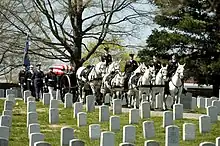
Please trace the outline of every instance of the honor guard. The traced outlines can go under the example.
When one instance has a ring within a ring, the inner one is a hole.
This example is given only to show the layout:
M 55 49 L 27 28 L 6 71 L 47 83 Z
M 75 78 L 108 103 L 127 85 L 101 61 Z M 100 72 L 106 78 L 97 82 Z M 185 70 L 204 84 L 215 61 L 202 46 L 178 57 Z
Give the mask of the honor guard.
M 32 77 L 34 73 L 34 70 L 33 65 L 30 65 L 30 68 L 26 73 L 27 89 L 27 90 L 31 91 L 31 94 L 34 98 L 35 96 L 35 90 L 33 82 Z
M 156 76 L 159 71 L 161 67 L 161 62 L 157 60 L 156 56 L 153 56 L 152 66 L 153 64 L 153 67 L 154 65 Z
M 169 62 L 167 70 L 168 70 L 168 74 L 167 75 L 169 79 L 170 80 L 173 75 L 178 67 L 178 61 L 176 59 L 176 55 L 174 54 Z
M 57 84 L 57 79 L 56 75 L 53 71 L 53 68 L 51 67 L 50 66 L 49 71 L 50 72 L 46 73 L 45 78 L 45 82 L 48 88 L 50 94 L 53 99 L 54 99 L 53 95 L 53 91 L 55 88 Z
M 130 57 L 130 61 L 129 59 L 126 63 L 124 71 L 125 70 L 126 77 L 125 78 L 125 85 L 124 83 L 125 87 L 126 91 L 128 88 L 128 83 L 129 79 L 131 76 L 132 72 L 136 70 L 138 68 L 138 64 L 137 63 L 134 59 L 134 53 L 130 53 L 129 55 Z
M 18 84 L 20 85 L 22 96 L 23 98 L 23 92 L 27 89 L 26 80 L 26 67 L 24 64 L 22 70 L 20 70 L 18 78 L 19 83 Z
M 43 97 L 43 86 L 44 74 L 42 70 L 41 69 L 41 65 L 39 62 L 36 66 L 37 68 L 34 72 L 33 76 L 32 77 L 32 78 L 34 82 L 35 91 L 36 95 L 36 101 L 39 101 L 40 97 Z
M 109 53 L 109 49 L 108 47 L 104 48 L 105 52 L 105 53 L 101 58 L 102 62 L 106 61 L 106 66 L 109 66 L 112 62 L 112 57 Z

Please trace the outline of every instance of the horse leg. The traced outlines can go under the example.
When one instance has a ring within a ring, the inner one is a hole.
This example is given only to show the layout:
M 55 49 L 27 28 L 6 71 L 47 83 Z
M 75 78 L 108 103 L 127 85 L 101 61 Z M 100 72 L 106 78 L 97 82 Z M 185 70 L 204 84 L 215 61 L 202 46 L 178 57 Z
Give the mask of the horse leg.
M 164 90 L 163 88 L 161 92 L 161 96 L 163 99 L 163 108 L 162 106 L 163 109 L 161 110 L 165 110 L 164 111 L 168 109 L 167 106 L 166 100 L 167 100 L 168 95 L 165 96 Z
M 155 99 L 155 94 L 153 90 L 152 88 L 152 90 L 151 103 L 151 110 L 154 110 L 155 108 L 155 101 L 156 97 Z
M 130 106 L 129 105 L 128 95 L 126 91 L 124 93 L 124 97 L 126 101 L 126 107 Z
M 136 91 L 135 91 L 134 95 L 135 99 L 136 103 L 135 101 L 136 105 L 134 107 L 137 109 L 139 109 L 140 101 L 140 99 L 138 95 L 139 95 L 138 92 L 139 94 L 138 90 Z

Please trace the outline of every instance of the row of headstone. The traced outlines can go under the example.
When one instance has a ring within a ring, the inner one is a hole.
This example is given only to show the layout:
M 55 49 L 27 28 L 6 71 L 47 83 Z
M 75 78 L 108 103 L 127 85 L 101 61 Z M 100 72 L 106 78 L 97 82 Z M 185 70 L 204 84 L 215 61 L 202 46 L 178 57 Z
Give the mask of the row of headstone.
M 25 91 L 24 94 L 24 100 L 26 100 L 27 104 L 27 123 L 28 133 L 29 142 L 29 146 L 52 146 L 49 143 L 44 141 L 45 137 L 44 134 L 40 133 L 40 124 L 38 122 L 38 116 L 36 108 L 37 108 L 36 105 L 35 98 L 30 96 L 28 96 L 29 92 L 30 91 Z
M 7 94 L 6 100 L 4 102 L 4 110 L 3 108 L 2 115 L 0 117 L 0 145 L 3 146 L 7 146 L 9 145 L 10 129 L 12 126 L 12 111 L 15 104 L 15 94 L 14 94 L 10 93 L 12 94 Z
M 209 106 L 213 105 L 214 100 L 215 101 L 219 101 L 219 98 L 216 97 L 206 98 L 199 96 L 197 98 L 193 97 L 192 100 L 192 105 L 193 109 L 198 108 L 207 108 Z M 219 107 L 220 105 L 219 106 L 220 103 L 219 102 L 214 103 L 217 104 Z

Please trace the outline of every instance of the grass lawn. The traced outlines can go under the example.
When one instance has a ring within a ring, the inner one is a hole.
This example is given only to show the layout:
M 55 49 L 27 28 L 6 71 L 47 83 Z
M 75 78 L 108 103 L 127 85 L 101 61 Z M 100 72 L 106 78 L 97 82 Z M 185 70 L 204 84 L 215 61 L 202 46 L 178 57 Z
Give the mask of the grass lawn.
M 60 105 L 59 115 L 60 121 L 60 125 L 49 125 L 48 122 L 49 121 L 48 116 L 48 106 L 44 106 L 41 102 L 37 102 L 37 106 L 38 120 L 40 125 L 41 131 L 45 136 L 45 141 L 46 141 L 52 144 L 52 146 L 60 146 L 60 131 L 61 127 L 65 126 L 69 126 L 74 128 L 74 136 L 85 141 L 87 146 L 99 146 L 99 140 L 91 141 L 89 138 L 88 129 L 88 124 L 95 124 L 99 123 L 98 120 L 98 110 L 92 113 L 88 113 L 87 126 L 78 128 L 76 125 L 76 119 L 73 118 L 73 109 L 64 109 L 62 105 Z M 189 120 L 186 119 L 182 120 L 178 120 L 174 123 L 180 127 L 180 146 L 198 146 L 202 142 L 206 141 L 215 142 L 216 137 L 220 136 L 220 122 L 212 125 L 212 129 L 210 133 L 204 134 L 200 134 L 198 128 L 198 120 Z M 9 143 L 9 146 L 28 146 L 28 140 L 26 124 L 26 105 L 21 101 L 17 101 L 18 105 L 15 106 L 13 110 L 13 116 L 11 132 Z M 145 140 L 142 133 L 142 122 L 147 120 L 154 121 L 154 124 L 156 132 L 156 137 L 153 139 L 159 142 L 161 146 L 165 145 L 165 129 L 161 127 L 162 125 L 162 117 L 153 117 L 149 119 L 140 120 L 139 124 L 135 125 L 136 127 L 136 141 L 135 146 L 143 146 Z M 183 123 L 192 123 L 196 124 L 196 141 L 182 142 L 182 127 Z M 122 141 L 122 132 L 123 126 L 128 124 L 128 113 L 120 115 L 121 126 L 121 130 L 116 133 L 115 137 L 116 141 L 115 145 L 118 146 Z M 102 131 L 108 131 L 109 123 L 105 122 L 106 123 L 100 123 Z M 0 100 L 0 113 L 3 110 L 4 100 Z

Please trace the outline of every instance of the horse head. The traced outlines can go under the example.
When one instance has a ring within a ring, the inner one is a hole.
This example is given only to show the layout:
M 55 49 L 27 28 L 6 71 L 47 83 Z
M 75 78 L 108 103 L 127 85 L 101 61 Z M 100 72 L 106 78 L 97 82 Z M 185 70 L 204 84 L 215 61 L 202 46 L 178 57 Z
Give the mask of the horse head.
M 95 69 L 98 75 L 102 77 L 106 74 L 106 63 L 104 62 L 99 62 L 95 67 Z
M 113 69 L 114 71 L 119 72 L 120 70 L 120 64 L 121 60 L 119 61 L 114 62 Z
M 185 63 L 182 65 L 178 63 L 178 67 L 175 73 L 178 77 L 178 78 L 183 79 L 184 75 L 184 71 Z
M 169 65 L 161 65 L 161 69 L 159 70 L 158 75 L 160 73 L 162 77 L 163 80 L 167 80 L 167 76 L 168 70 L 167 72 L 168 66 Z
M 114 78 L 113 85 L 119 87 L 124 87 L 125 77 L 125 73 L 119 71 L 115 76 Z

